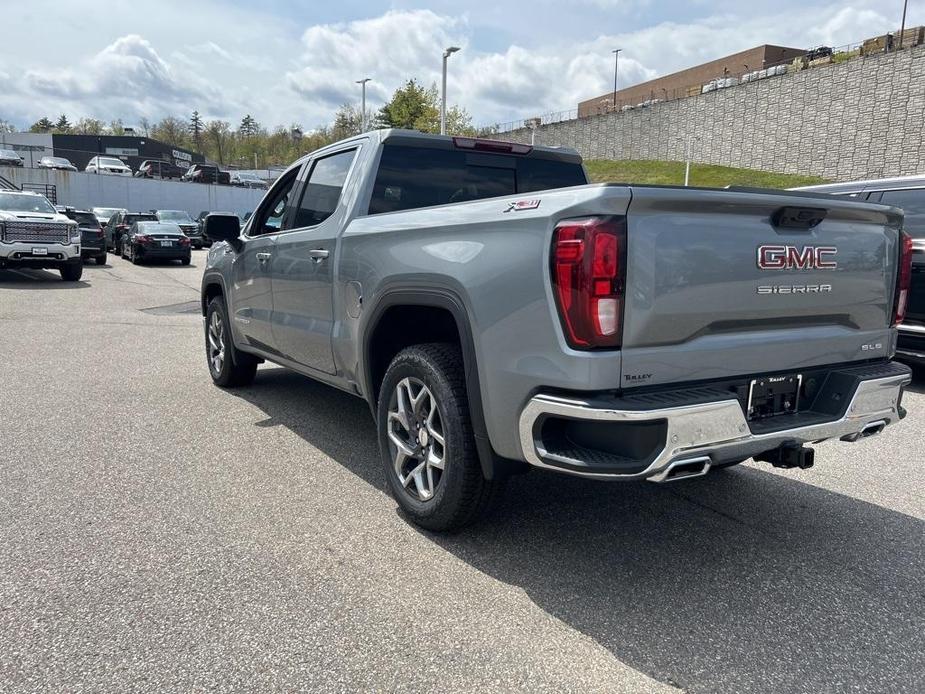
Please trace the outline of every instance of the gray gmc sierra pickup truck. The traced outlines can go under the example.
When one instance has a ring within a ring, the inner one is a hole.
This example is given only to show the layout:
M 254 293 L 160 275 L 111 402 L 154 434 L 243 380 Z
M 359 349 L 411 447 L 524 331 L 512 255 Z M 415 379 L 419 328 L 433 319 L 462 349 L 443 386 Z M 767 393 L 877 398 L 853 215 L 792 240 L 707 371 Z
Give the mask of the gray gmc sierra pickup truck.
M 478 516 L 511 472 L 534 466 L 597 479 L 669 481 L 698 476 L 752 458 L 786 468 L 811 466 L 814 452 L 804 444 L 835 438 L 850 441 L 876 434 L 905 415 L 901 401 L 911 370 L 891 360 L 908 296 L 911 246 L 896 208 L 819 195 L 759 190 L 719 190 L 589 183 L 575 151 L 385 129 L 343 141 L 304 156 L 276 181 L 243 229 L 236 215 L 211 215 L 204 223 L 213 245 L 201 285 L 207 361 L 214 382 L 224 388 L 252 383 L 259 361 L 269 360 L 367 399 L 378 425 L 380 452 L 390 490 L 413 522 L 438 531 L 457 528 Z

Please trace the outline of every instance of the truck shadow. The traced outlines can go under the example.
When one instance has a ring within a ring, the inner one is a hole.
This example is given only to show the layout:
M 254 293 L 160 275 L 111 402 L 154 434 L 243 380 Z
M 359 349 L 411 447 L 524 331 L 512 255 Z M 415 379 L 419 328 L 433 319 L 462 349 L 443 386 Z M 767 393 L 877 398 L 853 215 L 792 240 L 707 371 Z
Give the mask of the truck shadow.
M 925 652 L 925 523 L 918 519 L 799 481 L 796 475 L 779 475 L 744 466 L 678 485 L 597 483 L 538 471 L 511 480 L 503 503 L 487 520 L 455 536 L 420 534 L 483 573 L 523 590 L 541 610 L 593 639 L 621 661 L 659 681 L 693 691 L 817 691 L 843 688 L 862 691 L 922 691 L 925 679 L 921 653 Z M 374 488 L 385 489 L 372 419 L 365 402 L 281 369 L 262 369 L 254 386 L 236 392 L 268 415 L 258 426 L 285 426 Z M 849 453 L 828 453 L 830 464 L 850 465 Z
M 75 282 L 63 282 L 58 271 L 33 269 L 0 269 L 0 289 L 25 289 L 29 290 L 46 289 L 67 289 L 90 288 L 90 284 L 83 280 Z

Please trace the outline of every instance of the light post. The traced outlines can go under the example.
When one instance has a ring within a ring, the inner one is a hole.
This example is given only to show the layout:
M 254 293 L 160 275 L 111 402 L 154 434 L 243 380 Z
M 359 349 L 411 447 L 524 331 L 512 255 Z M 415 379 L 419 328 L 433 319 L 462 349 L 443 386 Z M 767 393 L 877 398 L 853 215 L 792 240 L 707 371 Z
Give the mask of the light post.
M 613 98 L 613 109 L 616 110 L 617 102 L 617 90 L 618 70 L 618 66 L 619 54 L 623 49 L 615 49 L 611 52 L 615 55 L 614 83 Z
M 363 91 L 363 95 L 360 108 L 360 132 L 366 132 L 366 83 L 370 81 L 371 77 L 365 77 L 355 83 L 359 84 Z
M 908 0 L 904 0 L 902 17 L 898 48 L 900 51 L 903 46 L 903 37 L 907 12 Z
M 452 46 L 445 49 L 442 62 L 442 89 L 441 110 L 440 114 L 441 118 L 441 127 L 440 131 L 441 135 L 446 135 L 446 129 L 447 87 L 447 60 L 450 55 L 460 50 L 459 47 Z
M 699 137 L 688 136 L 687 141 L 684 186 L 688 188 L 689 182 L 690 170 L 691 164 L 693 140 L 700 141 Z

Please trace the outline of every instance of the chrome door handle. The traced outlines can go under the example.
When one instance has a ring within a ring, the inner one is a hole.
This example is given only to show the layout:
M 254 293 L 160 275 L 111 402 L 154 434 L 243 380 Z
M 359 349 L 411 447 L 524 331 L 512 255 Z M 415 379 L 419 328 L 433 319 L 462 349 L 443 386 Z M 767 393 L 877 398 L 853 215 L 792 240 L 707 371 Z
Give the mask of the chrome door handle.
M 265 252 L 259 252 L 254 255 L 258 261 L 263 264 L 270 260 L 271 256 L 271 253 Z
M 319 262 L 329 257 L 329 251 L 325 249 L 313 249 L 309 251 L 309 256 L 314 262 Z

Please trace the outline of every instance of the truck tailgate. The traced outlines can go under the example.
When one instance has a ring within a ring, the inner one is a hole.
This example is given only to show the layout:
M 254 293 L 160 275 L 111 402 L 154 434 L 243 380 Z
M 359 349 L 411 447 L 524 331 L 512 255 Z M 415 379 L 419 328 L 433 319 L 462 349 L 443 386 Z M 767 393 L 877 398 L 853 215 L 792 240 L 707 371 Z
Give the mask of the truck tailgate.
M 806 367 L 888 357 L 894 349 L 895 334 L 891 327 L 901 214 L 896 209 L 828 197 L 756 192 L 634 187 L 628 212 L 626 286 L 621 380 L 625 387 L 714 379 L 760 373 L 795 372 Z M 788 221 L 789 213 L 808 208 L 825 210 L 823 220 L 811 228 L 799 228 Z

